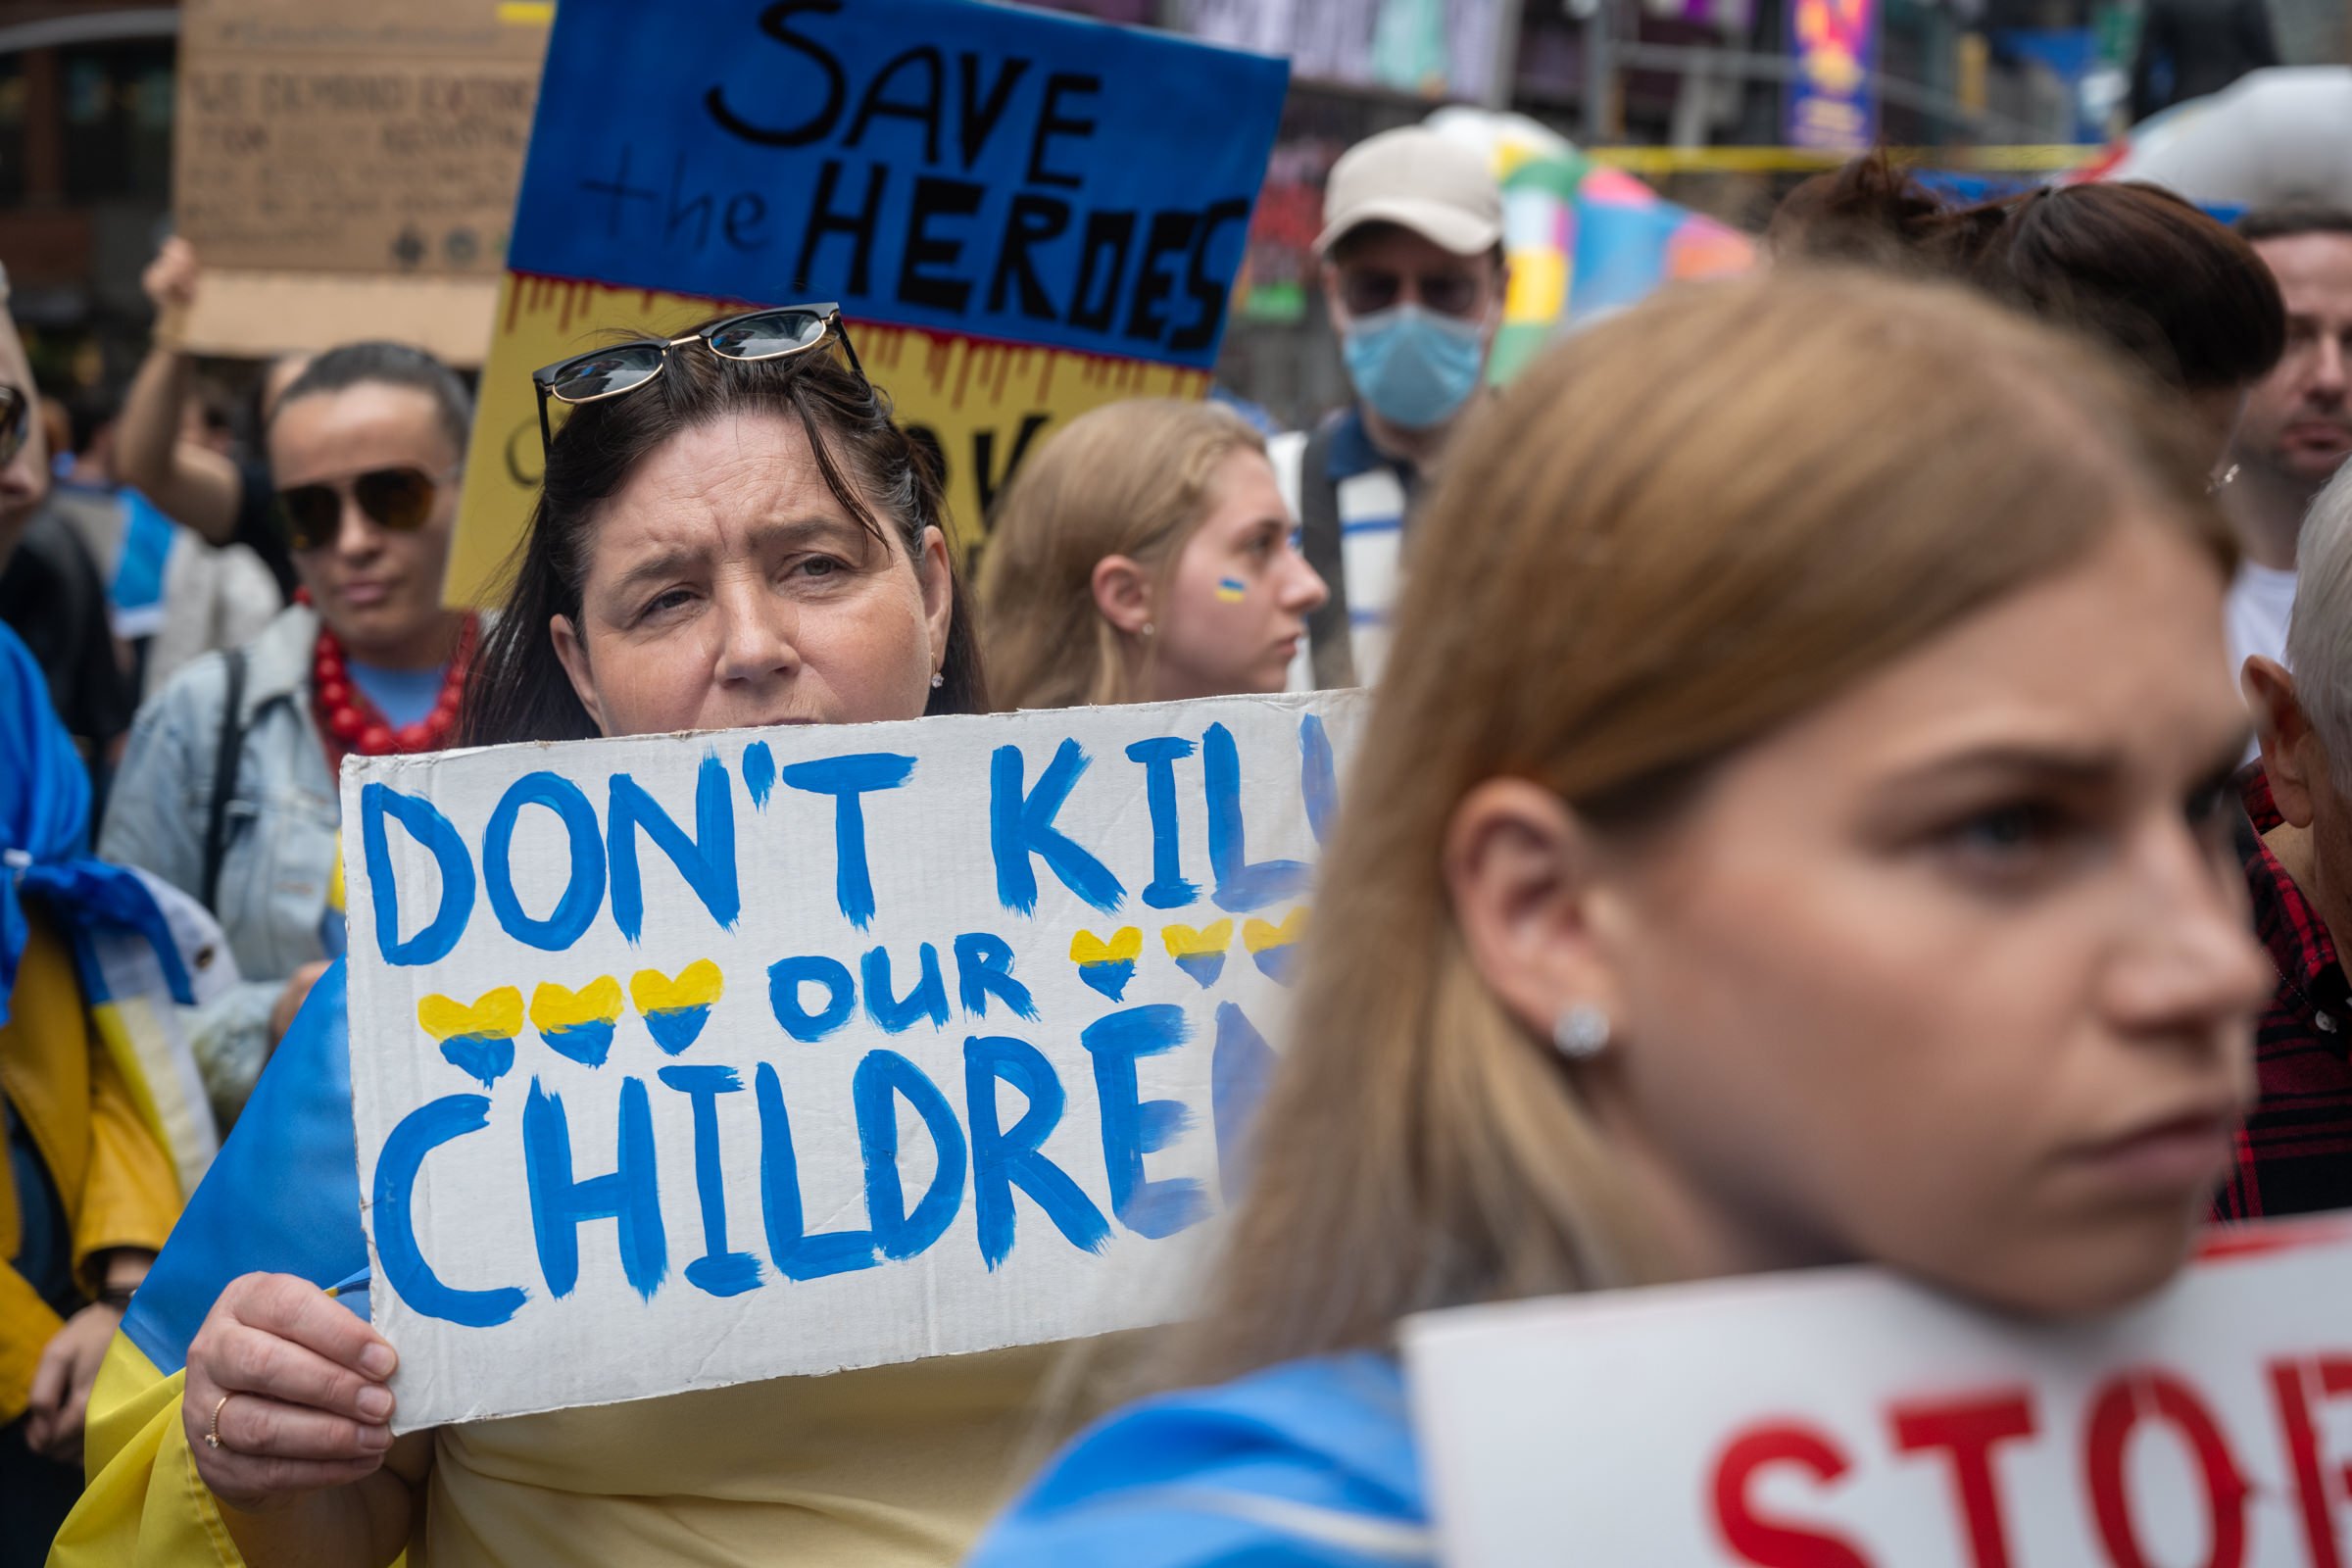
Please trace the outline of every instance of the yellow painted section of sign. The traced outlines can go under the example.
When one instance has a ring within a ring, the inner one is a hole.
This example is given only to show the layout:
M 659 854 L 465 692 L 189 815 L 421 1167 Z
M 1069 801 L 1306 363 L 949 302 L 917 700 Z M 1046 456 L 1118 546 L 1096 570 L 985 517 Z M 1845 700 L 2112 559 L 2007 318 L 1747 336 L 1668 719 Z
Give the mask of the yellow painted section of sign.
M 1200 397 L 1210 381 L 1205 371 L 852 321 L 848 329 L 868 375 L 893 398 L 899 422 L 935 438 L 946 462 L 952 541 L 966 558 L 983 531 L 986 504 L 1002 490 L 1018 459 L 1038 448 L 1057 424 L 1102 404 L 1134 397 Z M 502 284 L 495 331 L 484 369 L 445 597 L 454 606 L 495 603 L 499 576 L 526 524 L 542 472 L 542 449 L 531 370 L 618 338 L 677 335 L 730 308 L 728 301 L 509 273 Z

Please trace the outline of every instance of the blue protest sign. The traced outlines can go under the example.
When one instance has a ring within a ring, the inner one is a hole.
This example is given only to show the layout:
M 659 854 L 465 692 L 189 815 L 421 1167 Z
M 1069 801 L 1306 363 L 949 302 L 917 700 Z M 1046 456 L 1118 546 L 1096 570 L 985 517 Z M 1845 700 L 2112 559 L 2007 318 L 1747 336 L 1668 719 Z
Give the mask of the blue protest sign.
M 1286 64 L 1174 36 L 966 0 L 715 0 L 683 9 L 625 0 L 564 0 L 554 31 L 509 255 L 513 270 L 723 299 L 838 301 L 852 318 L 1201 368 L 1211 366 L 1287 84 Z

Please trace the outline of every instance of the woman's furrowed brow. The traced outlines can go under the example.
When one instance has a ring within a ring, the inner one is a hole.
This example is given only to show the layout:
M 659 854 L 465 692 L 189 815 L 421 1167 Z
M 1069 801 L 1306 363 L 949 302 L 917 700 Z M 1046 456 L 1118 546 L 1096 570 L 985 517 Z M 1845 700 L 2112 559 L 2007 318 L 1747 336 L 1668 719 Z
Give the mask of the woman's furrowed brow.
M 658 580 L 670 577 L 702 560 L 705 552 L 684 548 L 664 549 L 636 562 L 621 572 L 612 583 L 613 592 L 624 595 Z
M 818 516 L 768 521 L 752 526 L 745 538 L 750 554 L 761 556 L 777 554 L 810 545 L 864 537 L 862 528 L 846 519 Z M 612 582 L 613 591 L 624 595 L 661 579 L 671 577 L 708 562 L 714 552 L 701 545 L 665 547 L 635 562 L 620 571 Z
M 754 553 L 766 554 L 827 541 L 865 537 L 865 530 L 849 518 L 818 515 L 768 521 L 754 525 L 749 532 L 749 542 Z

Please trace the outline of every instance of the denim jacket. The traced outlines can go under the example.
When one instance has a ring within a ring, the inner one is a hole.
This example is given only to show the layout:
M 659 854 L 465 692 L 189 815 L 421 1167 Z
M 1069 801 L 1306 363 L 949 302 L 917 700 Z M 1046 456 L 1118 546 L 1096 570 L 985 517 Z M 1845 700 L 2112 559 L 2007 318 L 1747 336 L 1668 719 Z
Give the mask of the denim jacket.
M 268 1019 L 286 980 L 303 964 L 329 956 L 321 936 L 337 848 L 339 798 L 312 713 L 310 680 L 318 622 L 314 612 L 297 605 L 278 613 L 247 647 L 241 719 L 242 753 L 225 820 L 226 837 L 216 909 L 244 981 L 196 1010 L 191 1040 L 217 1115 L 225 1129 L 241 1108 L 269 1055 Z M 226 684 L 226 657 L 215 652 L 188 664 L 140 709 L 116 777 L 98 851 L 101 858 L 145 869 L 199 898 Z

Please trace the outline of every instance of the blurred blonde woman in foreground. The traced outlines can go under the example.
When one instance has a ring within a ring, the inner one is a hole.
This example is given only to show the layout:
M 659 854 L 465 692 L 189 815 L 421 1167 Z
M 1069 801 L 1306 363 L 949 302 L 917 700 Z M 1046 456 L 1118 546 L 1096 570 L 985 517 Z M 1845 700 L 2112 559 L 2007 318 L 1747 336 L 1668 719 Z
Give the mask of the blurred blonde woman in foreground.
M 1001 504 L 982 569 L 983 636 L 998 704 L 1007 710 L 1281 691 L 1313 611 L 1329 597 L 1326 586 L 1293 544 L 1294 525 L 1258 434 L 1230 411 L 1211 404 L 1149 398 L 1108 405 L 1072 421 L 1022 466 Z
M 2155 1291 L 2180 1268 L 2250 1090 L 2249 1023 L 2269 985 L 2229 848 L 2229 782 L 2248 722 L 2224 673 L 2221 602 L 2231 551 L 2194 442 L 2120 371 L 1991 304 L 1922 284 L 1796 271 L 1674 294 L 1601 323 L 1553 352 L 1481 416 L 1425 517 L 1391 665 L 1327 861 L 1288 1058 L 1260 1115 L 1254 1183 L 1171 1393 L 1125 1410 L 1075 1443 L 982 1543 L 977 1564 L 1395 1564 L 1428 1557 L 1426 1499 L 1393 1346 L 1401 1316 L 1455 1303 L 1871 1260 L 1992 1308 L 2043 1317 L 2107 1312 Z

